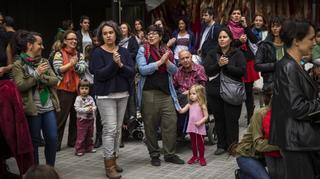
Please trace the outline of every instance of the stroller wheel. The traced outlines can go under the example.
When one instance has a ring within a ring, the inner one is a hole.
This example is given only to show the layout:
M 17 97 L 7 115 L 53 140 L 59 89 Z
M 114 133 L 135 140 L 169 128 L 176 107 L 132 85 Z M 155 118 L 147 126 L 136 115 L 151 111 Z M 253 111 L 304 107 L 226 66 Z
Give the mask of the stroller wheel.
M 144 136 L 143 132 L 141 131 L 134 131 L 132 135 L 134 139 L 138 140 L 142 140 Z

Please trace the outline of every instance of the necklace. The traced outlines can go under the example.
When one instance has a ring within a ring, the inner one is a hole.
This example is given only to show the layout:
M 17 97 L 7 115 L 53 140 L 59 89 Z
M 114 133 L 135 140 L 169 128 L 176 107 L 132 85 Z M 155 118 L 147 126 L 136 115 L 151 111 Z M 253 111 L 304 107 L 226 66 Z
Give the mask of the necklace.
M 102 47 L 105 51 L 112 53 L 115 51 L 117 51 L 118 47 L 118 46 L 115 45 L 111 47 L 106 45 L 105 43 Z

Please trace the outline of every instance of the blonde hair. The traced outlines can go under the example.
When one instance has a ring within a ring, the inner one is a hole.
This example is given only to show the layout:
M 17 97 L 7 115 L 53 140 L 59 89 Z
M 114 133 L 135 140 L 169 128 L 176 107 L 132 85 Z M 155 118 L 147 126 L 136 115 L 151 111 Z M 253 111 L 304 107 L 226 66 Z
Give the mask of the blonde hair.
M 190 99 L 190 93 L 191 89 L 195 89 L 195 91 L 197 95 L 198 101 L 200 105 L 200 106 L 205 105 L 207 105 L 206 92 L 205 86 L 204 88 L 202 85 L 196 84 L 197 85 L 192 85 L 189 91 L 188 95 L 188 99 Z
M 52 46 L 52 50 L 54 51 L 58 51 L 62 49 L 61 48 L 62 44 L 60 40 L 56 40 Z

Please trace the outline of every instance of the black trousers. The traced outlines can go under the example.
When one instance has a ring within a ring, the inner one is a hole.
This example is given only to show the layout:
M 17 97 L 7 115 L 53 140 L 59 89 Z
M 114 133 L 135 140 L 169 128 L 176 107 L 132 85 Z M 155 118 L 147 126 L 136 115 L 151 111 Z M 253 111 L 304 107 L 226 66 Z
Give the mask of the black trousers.
M 237 106 L 224 102 L 220 96 L 221 95 L 208 95 L 208 105 L 210 109 L 209 109 L 213 114 L 215 118 L 216 125 L 216 129 L 218 140 L 217 147 L 220 148 L 227 150 L 230 146 L 230 145 L 234 143 L 238 143 L 239 137 L 239 120 L 241 112 L 242 105 Z
M 307 152 L 298 152 L 288 151 L 282 150 L 281 152 L 283 156 L 285 177 L 287 179 L 315 179 L 316 177 L 316 173 L 315 169 L 319 169 L 320 167 L 320 166 L 316 166 L 316 164 L 313 158 L 313 157 L 318 152 L 311 152 L 313 151 Z
M 249 124 L 254 111 L 254 105 L 253 88 L 253 82 L 249 83 L 245 83 L 246 98 L 245 105 L 246 103 L 247 117 L 247 124 Z
M 74 92 L 74 93 L 61 90 L 57 90 L 57 94 L 60 101 L 60 105 L 61 111 L 57 112 L 57 116 L 58 136 L 58 141 L 57 148 L 61 148 L 61 145 L 64 133 L 65 125 L 69 115 L 68 141 L 67 142 L 68 146 L 73 146 L 75 145 L 76 137 L 76 120 L 77 120 L 76 116 L 76 112 L 74 108 L 74 103 L 78 93 Z

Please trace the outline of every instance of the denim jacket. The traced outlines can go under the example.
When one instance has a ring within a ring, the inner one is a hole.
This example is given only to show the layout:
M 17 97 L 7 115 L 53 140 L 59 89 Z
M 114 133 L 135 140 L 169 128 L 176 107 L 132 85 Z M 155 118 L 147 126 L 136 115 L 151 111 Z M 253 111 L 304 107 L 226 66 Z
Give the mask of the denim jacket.
M 141 75 L 140 81 L 138 82 L 137 97 L 138 103 L 138 107 L 141 108 L 142 97 L 142 93 L 143 89 L 147 76 L 153 74 L 157 69 L 158 71 L 158 66 L 156 62 L 150 63 L 148 65 L 144 54 L 145 49 L 143 48 L 145 47 L 140 47 L 138 51 L 138 53 L 136 57 L 136 61 L 138 66 L 138 69 Z M 177 72 L 178 68 L 173 64 L 169 64 L 171 65 L 167 66 L 167 70 L 169 79 L 169 87 L 170 93 L 174 103 L 176 110 L 180 110 L 181 109 L 181 105 L 180 107 L 177 96 L 173 83 L 173 75 Z

